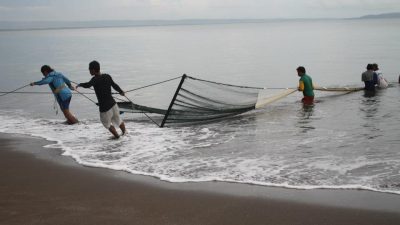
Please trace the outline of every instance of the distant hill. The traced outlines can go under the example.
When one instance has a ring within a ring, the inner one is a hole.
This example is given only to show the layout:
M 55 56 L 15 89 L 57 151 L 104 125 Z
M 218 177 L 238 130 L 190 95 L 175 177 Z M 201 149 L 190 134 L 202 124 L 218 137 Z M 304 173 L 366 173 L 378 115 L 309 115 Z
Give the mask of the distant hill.
M 360 19 L 381 19 L 396 18 L 400 18 L 400 12 L 396 12 L 392 13 L 377 14 L 373 15 L 366 15 L 359 18 Z

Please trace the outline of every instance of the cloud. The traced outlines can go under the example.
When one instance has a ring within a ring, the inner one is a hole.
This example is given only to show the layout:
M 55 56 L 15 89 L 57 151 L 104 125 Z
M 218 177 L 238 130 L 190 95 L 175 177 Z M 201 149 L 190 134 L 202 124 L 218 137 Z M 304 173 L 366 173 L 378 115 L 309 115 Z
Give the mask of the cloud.
M 10 7 L 2 6 L 0 6 L 0 11 L 9 11 L 12 9 Z
M 48 0 L 8 0 L 2 0 L 0 3 L 0 7 L 4 7 L 16 9 L 20 8 L 29 7 L 38 7 L 47 6 L 52 2 Z

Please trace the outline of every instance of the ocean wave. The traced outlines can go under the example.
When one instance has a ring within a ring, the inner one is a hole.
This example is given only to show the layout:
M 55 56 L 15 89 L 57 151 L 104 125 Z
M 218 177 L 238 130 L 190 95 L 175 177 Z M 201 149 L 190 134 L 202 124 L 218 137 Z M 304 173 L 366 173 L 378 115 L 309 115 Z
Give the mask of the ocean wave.
M 242 137 L 250 132 L 246 126 L 236 122 L 236 128 L 229 128 L 216 124 L 189 127 L 169 128 L 160 129 L 147 123 L 127 122 L 128 134 L 117 140 L 109 140 L 110 134 L 97 119 L 82 120 L 79 124 L 70 126 L 65 124 L 60 120 L 33 118 L 21 111 L 6 112 L 0 110 L 0 132 L 7 133 L 14 133 L 39 137 L 55 142 L 44 147 L 63 149 L 64 156 L 70 156 L 80 164 L 93 167 L 99 167 L 128 172 L 134 174 L 156 177 L 162 180 L 170 182 L 196 182 L 219 181 L 298 189 L 346 189 L 365 190 L 400 194 L 398 160 L 377 158 L 373 159 L 364 155 L 356 155 L 347 159 L 340 154 L 334 155 L 324 155 L 324 143 L 329 139 L 338 142 L 338 146 L 344 146 L 343 142 L 352 137 L 343 132 L 323 131 L 321 136 L 307 138 L 301 137 L 301 143 L 295 138 L 284 143 L 271 137 L 268 141 L 268 151 L 255 140 Z M 320 150 L 312 148 L 320 142 Z M 287 130 L 276 130 L 275 132 L 287 132 Z M 337 148 L 338 152 L 347 150 Z M 281 126 L 277 123 L 270 126 Z M 331 147 L 327 144 L 326 148 Z

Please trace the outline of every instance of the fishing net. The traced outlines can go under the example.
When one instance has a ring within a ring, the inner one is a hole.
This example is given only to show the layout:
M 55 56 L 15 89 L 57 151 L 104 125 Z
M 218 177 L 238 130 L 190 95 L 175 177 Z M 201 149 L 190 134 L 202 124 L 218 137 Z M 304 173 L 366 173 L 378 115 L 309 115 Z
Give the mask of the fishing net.
M 161 127 L 180 124 L 207 122 L 233 116 L 239 114 L 246 112 L 255 108 L 257 101 L 259 92 L 262 88 L 239 86 L 226 84 L 203 80 L 185 75 L 183 75 L 177 85 L 174 89 L 174 93 L 166 93 L 166 88 L 161 88 L 163 93 L 162 100 L 158 99 L 152 99 L 157 101 L 160 106 L 151 106 L 151 101 L 140 103 L 139 99 L 143 99 L 146 94 L 144 93 L 136 95 L 132 102 L 119 102 L 118 104 L 121 110 L 127 112 L 141 112 L 155 114 L 159 114 L 148 116 Z M 148 96 L 154 97 L 153 93 Z
M 117 93 L 113 93 L 114 97 L 117 101 L 121 112 L 137 113 L 143 114 L 157 125 L 161 127 L 182 124 L 211 122 L 211 121 L 234 116 L 254 109 L 263 107 L 296 92 L 298 89 L 290 88 L 262 88 L 232 85 L 204 80 L 185 75 L 156 83 L 125 91 L 126 95 L 123 97 Z M 315 90 L 325 91 L 348 92 L 363 90 L 363 87 L 315 87 Z M 28 84 L 11 91 L 4 92 L 0 91 L 0 97 L 12 94 L 53 94 L 50 92 L 36 92 L 28 91 L 20 92 L 19 90 L 29 86 Z M 97 104 L 94 98 L 94 90 L 92 89 L 87 92 L 76 91 L 74 94 L 78 94 L 82 96 L 93 103 Z M 123 86 L 132 84 L 139 85 L 146 80 L 139 79 L 134 82 L 126 82 Z

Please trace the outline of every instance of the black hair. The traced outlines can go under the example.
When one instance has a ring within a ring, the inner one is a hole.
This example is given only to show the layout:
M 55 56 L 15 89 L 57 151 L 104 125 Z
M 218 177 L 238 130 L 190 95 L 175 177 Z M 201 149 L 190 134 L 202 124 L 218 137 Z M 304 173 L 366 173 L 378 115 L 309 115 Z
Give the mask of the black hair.
M 306 71 L 305 67 L 301 66 L 299 66 L 296 70 L 303 73 L 306 73 Z
M 42 75 L 43 74 L 46 72 L 48 72 L 49 73 L 54 71 L 51 67 L 47 65 L 43 65 L 41 68 Z
M 368 70 L 373 70 L 374 68 L 373 64 L 368 64 L 366 68 Z
M 94 60 L 95 61 L 90 62 L 89 65 L 89 70 L 94 70 L 95 72 L 99 72 L 100 70 L 100 66 L 99 62 L 98 62 Z

